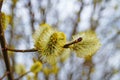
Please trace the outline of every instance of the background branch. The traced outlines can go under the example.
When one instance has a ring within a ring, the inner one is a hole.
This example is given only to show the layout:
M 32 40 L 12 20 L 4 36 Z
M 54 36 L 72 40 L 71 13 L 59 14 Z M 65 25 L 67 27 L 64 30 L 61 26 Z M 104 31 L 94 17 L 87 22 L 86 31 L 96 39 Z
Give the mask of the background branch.
M 0 22 L 0 42 L 1 46 L 4 59 L 6 67 L 6 71 L 10 73 L 8 74 L 7 75 L 9 80 L 13 80 L 13 75 L 11 74 L 10 63 L 8 55 L 6 48 L 5 50 L 6 45 L 4 33 L 1 22 L 1 19 Z M 1 18 L 2 14 L 1 16 L 1 11 L 3 0 L 0 0 L 0 20 Z
M 77 18 L 74 24 L 73 31 L 72 30 L 72 35 L 71 36 L 75 34 L 77 31 L 78 25 L 80 21 L 80 16 L 82 11 L 84 7 L 84 4 L 82 0 L 81 1 L 81 5 L 80 9 L 77 14 Z
M 33 33 L 35 31 L 34 24 L 35 21 L 34 16 L 34 12 L 32 10 L 32 5 L 31 0 L 29 0 L 28 4 L 30 17 L 30 21 L 32 30 Z
M 14 80 L 19 80 L 20 79 L 32 71 L 27 71 L 27 72 L 23 74 Z
M 10 72 L 5 72 L 4 74 L 0 79 L 1 80 L 6 77 L 9 73 Z

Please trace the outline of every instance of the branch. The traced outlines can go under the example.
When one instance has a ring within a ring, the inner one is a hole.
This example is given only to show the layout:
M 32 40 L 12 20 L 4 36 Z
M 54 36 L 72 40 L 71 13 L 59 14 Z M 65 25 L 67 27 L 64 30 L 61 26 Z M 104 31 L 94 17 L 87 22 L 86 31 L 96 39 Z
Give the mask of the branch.
M 19 52 L 34 52 L 38 50 L 34 49 L 21 50 L 16 49 L 6 48 L 8 51 Z
M 36 31 L 35 30 L 34 25 L 35 19 L 34 18 L 34 14 L 32 10 L 32 7 L 31 0 L 29 0 L 28 4 L 30 17 L 30 21 L 32 29 L 32 32 Z
M 0 0 L 0 14 L 1 12 L 1 11 L 3 0 Z
M 80 20 L 80 16 L 82 11 L 84 7 L 84 5 L 83 0 L 81 0 L 81 5 L 80 9 L 77 14 L 77 18 L 75 22 L 73 28 L 74 26 L 71 36 L 75 34 L 77 32 L 77 28 Z
M 9 74 L 7 74 L 9 80 L 13 80 L 13 75 L 11 74 L 10 64 L 10 63 L 7 51 L 5 48 L 6 44 L 4 33 L 1 23 L 1 18 L 2 14 L 1 16 L 1 11 L 3 0 L 0 0 L 0 42 L 2 50 L 2 52 L 4 59 L 6 67 L 6 72 L 10 72 Z
M 9 48 L 5 48 L 6 50 L 16 52 L 35 52 L 39 50 L 32 48 L 34 49 L 21 50 Z M 82 37 L 79 37 L 79 38 L 71 42 L 64 45 L 63 48 L 69 48 L 70 45 L 77 43 L 81 41 L 82 41 Z
M 1 80 L 6 76 L 10 73 L 9 72 L 5 72 L 4 74 L 0 79 Z
M 18 80 L 25 76 L 26 75 L 32 71 L 29 71 L 23 74 L 17 78 L 13 80 Z

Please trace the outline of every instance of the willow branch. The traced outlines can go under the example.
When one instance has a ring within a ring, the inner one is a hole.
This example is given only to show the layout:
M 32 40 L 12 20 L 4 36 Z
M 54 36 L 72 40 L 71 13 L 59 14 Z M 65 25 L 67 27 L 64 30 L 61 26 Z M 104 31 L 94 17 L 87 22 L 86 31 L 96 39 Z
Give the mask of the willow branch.
M 31 20 L 30 18 L 30 20 L 33 33 L 35 31 L 34 24 L 35 21 L 34 16 L 34 12 L 33 14 L 32 7 L 31 0 L 29 0 L 28 4 L 29 8 L 29 12 Z
M 13 80 L 18 80 L 25 76 L 26 75 L 32 71 L 29 71 L 23 74 L 17 78 Z
M 38 50 L 34 49 L 21 50 L 9 48 L 5 48 L 9 51 L 18 52 L 36 52 Z
M 78 25 L 80 21 L 80 16 L 82 11 L 84 7 L 84 5 L 83 0 L 81 0 L 81 5 L 80 9 L 77 14 L 77 18 L 75 22 L 73 28 L 74 26 L 72 33 L 73 36 L 77 31 Z
M 1 12 L 1 11 L 3 0 L 0 0 L 0 14 Z
M 6 42 L 4 34 L 4 32 L 1 22 L 1 18 L 2 14 L 1 16 L 1 11 L 3 0 L 0 0 L 0 42 L 2 50 L 2 55 L 3 53 L 4 60 L 6 67 L 6 72 L 9 72 L 9 74 L 7 74 L 8 78 L 8 80 L 13 80 L 13 75 L 11 74 L 10 63 L 7 51 L 5 48 L 6 46 Z
M 9 48 L 5 48 L 6 50 L 16 52 L 34 52 L 38 51 L 38 50 L 34 48 L 32 49 L 22 50 Z M 83 40 L 82 39 L 80 36 L 79 38 L 75 40 L 64 45 L 63 48 L 69 48 L 70 45 L 77 43 Z
M 5 72 L 5 73 L 0 79 L 1 80 L 9 74 L 9 72 Z

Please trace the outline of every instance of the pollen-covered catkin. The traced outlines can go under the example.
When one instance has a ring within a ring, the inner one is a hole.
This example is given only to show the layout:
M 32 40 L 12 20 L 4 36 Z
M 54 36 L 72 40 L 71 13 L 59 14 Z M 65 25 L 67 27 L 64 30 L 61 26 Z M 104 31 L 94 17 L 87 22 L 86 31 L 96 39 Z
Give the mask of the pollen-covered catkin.
M 64 33 L 60 32 L 54 32 L 51 36 L 47 44 L 45 49 L 42 54 L 43 55 L 43 59 L 47 60 L 47 62 L 51 63 L 55 63 L 56 60 L 58 56 L 60 56 L 62 51 L 64 50 L 63 46 L 65 45 L 66 41 L 66 35 L 65 37 Z
M 38 29 L 40 30 L 37 30 L 33 36 L 34 42 L 35 44 L 34 45 L 35 47 L 41 55 L 42 60 L 46 62 L 52 63 L 56 62 L 57 57 L 60 55 L 61 55 L 61 51 L 65 50 L 64 49 L 63 46 L 65 45 L 66 41 L 66 37 L 64 33 L 53 30 L 49 25 L 45 24 L 44 25 L 40 25 L 42 26 Z
M 82 39 L 83 40 L 79 42 L 72 45 L 71 44 L 71 49 L 76 52 L 76 55 L 80 57 L 84 57 L 85 58 L 87 56 L 91 56 L 98 50 L 100 46 L 100 42 L 98 38 L 97 37 L 96 33 L 93 31 L 87 31 L 85 32 L 81 32 L 78 34 L 74 36 L 73 35 L 73 40 L 75 40 L 79 38 L 80 36 Z
M 34 41 L 34 45 L 39 52 L 42 52 L 45 48 L 48 42 L 50 37 L 54 32 L 53 28 L 52 30 L 51 27 L 46 24 L 42 25 L 41 25 L 38 30 L 36 30 L 33 36 Z

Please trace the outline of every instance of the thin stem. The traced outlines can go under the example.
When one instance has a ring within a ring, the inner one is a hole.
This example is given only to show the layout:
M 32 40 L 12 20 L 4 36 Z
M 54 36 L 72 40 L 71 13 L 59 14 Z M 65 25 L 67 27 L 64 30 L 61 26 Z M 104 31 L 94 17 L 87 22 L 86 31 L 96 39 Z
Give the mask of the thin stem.
M 26 75 L 32 71 L 27 71 L 27 72 L 18 77 L 19 78 L 17 78 L 13 80 L 18 80 L 25 76 Z
M 6 67 L 6 72 L 9 72 L 9 74 L 7 74 L 8 78 L 8 80 L 13 80 L 13 76 L 11 72 L 10 63 L 7 51 L 5 48 L 6 46 L 6 40 L 5 39 L 3 27 L 1 23 L 1 18 L 2 14 L 1 16 L 1 11 L 3 0 L 0 0 L 0 42 L 2 50 L 2 55 L 3 53 L 4 60 Z
M 81 4 L 79 12 L 78 10 L 76 17 L 77 15 L 76 20 L 73 26 L 73 30 L 71 35 L 74 35 L 77 31 L 78 26 L 80 21 L 80 16 L 84 7 L 84 5 L 83 0 L 81 0 Z
M 6 50 L 16 52 L 35 52 L 39 50 L 32 48 L 34 49 L 21 50 L 8 48 L 5 48 Z M 80 36 L 79 38 L 71 42 L 64 45 L 63 48 L 69 48 L 70 45 L 77 43 L 83 40 L 82 39 Z
M 35 31 L 34 24 L 35 21 L 34 16 L 34 12 L 33 14 L 32 7 L 31 0 L 29 0 L 28 4 L 30 17 L 30 21 L 32 30 L 33 33 Z
M 34 49 L 21 50 L 16 49 L 6 48 L 8 51 L 19 52 L 34 52 L 38 50 Z
M 5 72 L 4 74 L 0 79 L 1 80 L 9 74 L 9 72 Z

